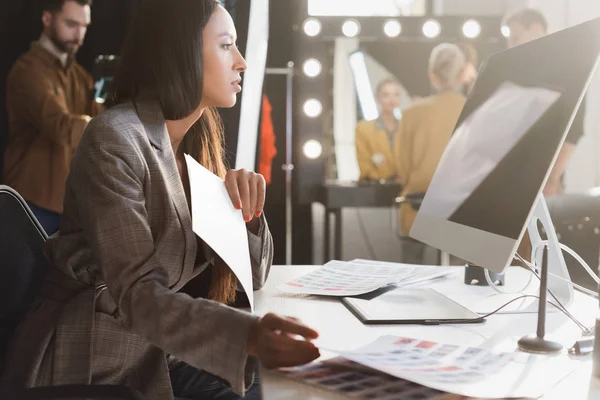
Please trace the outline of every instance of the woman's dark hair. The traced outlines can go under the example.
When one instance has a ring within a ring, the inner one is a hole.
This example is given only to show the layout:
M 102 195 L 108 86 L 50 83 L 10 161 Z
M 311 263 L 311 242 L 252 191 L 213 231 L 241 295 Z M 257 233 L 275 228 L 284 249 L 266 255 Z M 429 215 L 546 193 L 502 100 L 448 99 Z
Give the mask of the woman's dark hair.
M 166 120 L 178 120 L 189 116 L 200 106 L 203 90 L 204 61 L 203 56 L 203 31 L 212 15 L 220 4 L 217 0 L 144 0 L 138 7 L 123 47 L 114 88 L 114 104 L 130 101 L 136 105 L 138 101 L 154 101 L 159 104 Z M 186 134 L 181 145 L 182 150 L 196 159 L 200 164 L 222 178 L 226 175 L 223 145 L 223 126 L 218 110 L 209 107 Z M 232 271 L 219 259 L 212 268 L 212 276 L 208 297 L 214 300 L 226 303 L 234 303 L 237 283 Z
M 166 120 L 177 120 L 189 116 L 199 105 L 202 97 L 203 69 L 203 30 L 219 4 L 218 0 L 144 0 L 139 5 L 122 50 L 121 64 L 116 78 L 115 97 L 116 103 L 130 100 L 135 102 L 142 93 L 159 102 Z

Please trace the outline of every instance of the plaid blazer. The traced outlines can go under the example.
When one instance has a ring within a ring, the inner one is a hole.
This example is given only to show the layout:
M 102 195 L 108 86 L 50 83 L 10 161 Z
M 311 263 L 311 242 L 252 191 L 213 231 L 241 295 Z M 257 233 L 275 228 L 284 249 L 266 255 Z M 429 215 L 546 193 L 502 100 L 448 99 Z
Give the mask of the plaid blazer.
M 248 313 L 202 298 L 195 299 L 178 291 L 202 272 L 213 258 L 210 249 L 205 245 L 201 249 L 207 261 L 196 264 L 198 247 L 184 190 L 177 168 L 162 112 L 157 105 L 141 102 L 136 110 L 132 104 L 118 105 L 94 118 L 86 130 L 74 158 L 66 187 L 65 203 L 60 232 L 48 240 L 47 253 L 52 264 L 40 297 L 18 328 L 11 349 L 3 382 L 20 387 L 29 387 L 68 384 L 124 384 L 137 389 L 150 399 L 173 399 L 167 358 L 180 360 L 219 376 L 229 382 L 233 390 L 241 394 L 252 381 L 257 360 L 247 356 L 246 342 L 249 327 L 256 317 Z M 259 237 L 248 232 L 255 290 L 265 283 L 272 260 L 272 240 L 265 220 L 262 216 Z

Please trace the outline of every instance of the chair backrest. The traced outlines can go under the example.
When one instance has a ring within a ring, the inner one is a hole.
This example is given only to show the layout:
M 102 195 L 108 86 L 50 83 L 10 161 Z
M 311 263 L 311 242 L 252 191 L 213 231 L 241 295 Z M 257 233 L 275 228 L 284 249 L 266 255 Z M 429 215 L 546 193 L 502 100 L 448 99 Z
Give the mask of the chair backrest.
M 560 242 L 577 252 L 593 270 L 597 271 L 600 253 L 600 190 L 597 188 L 585 193 L 568 194 L 553 196 L 546 199 L 547 205 Z M 594 291 L 598 291 L 598 286 L 581 265 L 570 255 L 564 253 L 567 268 L 573 282 Z
M 18 321 L 27 310 L 35 296 L 39 293 L 43 280 L 48 262 L 44 255 L 43 249 L 47 236 L 45 232 L 22 197 L 14 190 L 7 186 L 0 185 L 0 329 L 0 373 L 11 335 Z

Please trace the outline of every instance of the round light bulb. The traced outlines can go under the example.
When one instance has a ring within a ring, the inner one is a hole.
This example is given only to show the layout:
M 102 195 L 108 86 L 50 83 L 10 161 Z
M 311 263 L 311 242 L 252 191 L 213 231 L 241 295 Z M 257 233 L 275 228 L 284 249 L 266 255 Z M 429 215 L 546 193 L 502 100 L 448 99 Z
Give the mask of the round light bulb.
M 354 37 L 358 35 L 360 31 L 360 26 L 358 22 L 354 20 L 346 20 L 342 26 L 342 30 L 343 34 L 347 37 Z
M 424 23 L 423 28 L 423 33 L 426 37 L 430 38 L 434 38 L 440 35 L 441 31 L 441 27 L 440 23 L 436 20 L 429 20 Z
M 509 27 L 505 25 L 501 27 L 501 31 L 502 35 L 506 38 L 510 37 L 511 31 Z
M 322 110 L 322 106 L 321 102 L 315 99 L 310 99 L 305 102 L 303 106 L 303 110 L 306 115 L 311 118 L 315 118 L 319 116 L 321 114 Z
M 312 78 L 316 77 L 320 75 L 322 71 L 322 67 L 321 63 L 317 60 L 313 58 L 311 58 L 306 60 L 303 64 L 303 71 L 306 76 Z
M 481 32 L 481 26 L 478 21 L 472 19 L 465 22 L 462 29 L 464 36 L 471 39 L 475 38 L 479 36 Z
M 312 160 L 316 159 L 320 157 L 322 153 L 322 146 L 320 142 L 316 140 L 312 139 L 304 143 L 303 148 L 302 146 L 303 152 L 303 153 L 308 159 L 312 159 Z
M 322 26 L 320 21 L 314 18 L 310 18 L 305 21 L 303 25 L 303 29 L 306 35 L 312 37 L 318 36 L 322 29 Z
M 400 35 L 402 31 L 402 27 L 400 23 L 396 20 L 388 20 L 384 25 L 384 32 L 387 36 L 391 38 L 396 37 Z

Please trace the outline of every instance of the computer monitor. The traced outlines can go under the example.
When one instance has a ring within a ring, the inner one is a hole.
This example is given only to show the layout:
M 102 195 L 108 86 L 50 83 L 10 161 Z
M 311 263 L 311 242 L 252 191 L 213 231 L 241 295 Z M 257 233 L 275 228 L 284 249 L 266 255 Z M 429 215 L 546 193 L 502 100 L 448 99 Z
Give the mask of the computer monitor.
M 503 272 L 510 263 L 523 236 L 553 164 L 569 130 L 598 62 L 600 51 L 600 18 L 493 55 L 485 61 L 424 199 L 410 233 L 413 238 L 495 272 Z

